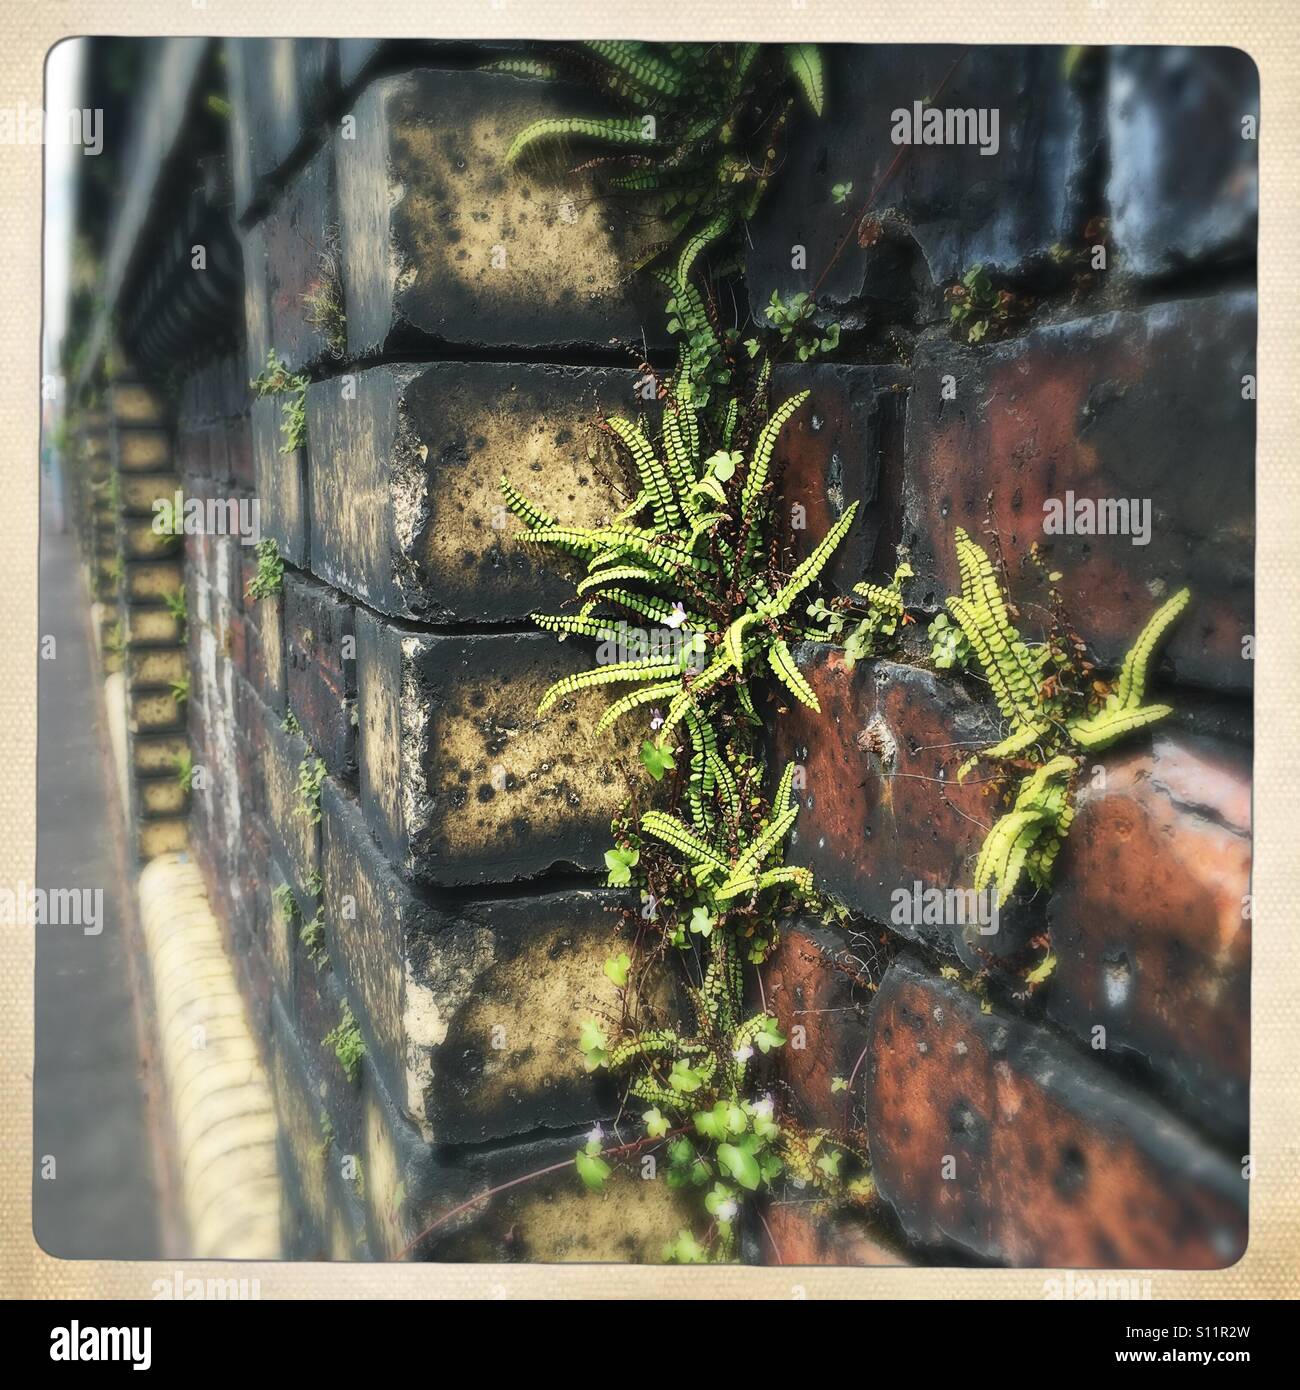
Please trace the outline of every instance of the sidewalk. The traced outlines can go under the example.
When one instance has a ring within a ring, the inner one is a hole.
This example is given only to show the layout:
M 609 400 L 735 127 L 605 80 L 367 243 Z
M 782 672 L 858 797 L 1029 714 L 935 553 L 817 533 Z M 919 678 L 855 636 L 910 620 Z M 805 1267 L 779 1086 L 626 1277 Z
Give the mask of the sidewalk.
M 147 1258 L 160 1256 L 159 1208 L 146 1097 L 149 1082 L 137 1039 L 124 913 L 129 911 L 131 887 L 125 880 L 112 826 L 121 813 L 105 759 L 107 743 L 89 640 L 87 608 L 73 537 L 55 530 L 45 517 L 40 554 L 40 635 L 56 638 L 57 659 L 39 661 L 37 883 L 43 887 L 103 887 L 103 932 L 91 937 L 76 927 L 36 928 L 33 1217 L 36 1240 L 50 1254 L 66 1258 Z M 42 1160 L 48 1154 L 56 1160 L 55 1180 L 42 1179 Z

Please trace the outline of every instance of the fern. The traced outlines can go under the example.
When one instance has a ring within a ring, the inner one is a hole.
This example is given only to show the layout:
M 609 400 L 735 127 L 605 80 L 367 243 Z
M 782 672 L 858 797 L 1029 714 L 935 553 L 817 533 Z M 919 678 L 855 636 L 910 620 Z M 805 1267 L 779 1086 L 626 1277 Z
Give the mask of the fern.
M 532 145 L 549 138 L 576 136 L 618 145 L 655 143 L 646 137 L 644 123 L 639 120 L 572 118 L 542 118 L 530 124 L 516 136 L 505 157 L 506 165 L 514 164 Z
M 1182 589 L 1165 602 L 1149 620 L 1123 660 L 1115 687 L 1099 703 L 1083 672 L 1073 670 L 1064 644 L 1047 643 L 1033 651 L 1010 621 L 1007 601 L 987 553 L 959 527 L 955 538 L 963 593 L 949 598 L 946 607 L 961 629 L 1009 727 L 1003 738 L 965 762 L 957 774 L 960 781 L 981 760 L 1005 764 L 1028 761 L 1009 810 L 998 819 L 988 833 L 975 864 L 974 887 L 979 891 L 995 884 L 999 904 L 1009 900 L 1025 874 L 1039 889 L 1049 887 L 1052 868 L 1073 819 L 1074 784 L 1082 753 L 1096 753 L 1170 715 L 1169 704 L 1142 704 L 1151 662 L 1165 634 L 1190 601 L 1190 590 Z
M 783 132 L 797 98 L 819 117 L 826 101 L 821 51 L 814 45 L 674 44 L 597 40 L 550 48 L 543 62 L 530 53 L 486 65 L 488 70 L 532 77 L 551 75 L 581 80 L 606 92 L 625 115 L 548 117 L 533 122 L 515 135 L 505 158 L 509 166 L 581 139 L 608 153 L 583 167 L 614 197 L 638 199 L 648 213 L 666 223 L 671 237 L 650 259 L 676 266 L 675 280 L 686 282 L 692 261 L 708 242 L 733 235 L 754 214 L 780 159 Z M 713 332 L 701 305 L 685 293 L 670 308 L 678 331 L 701 352 L 710 351 Z

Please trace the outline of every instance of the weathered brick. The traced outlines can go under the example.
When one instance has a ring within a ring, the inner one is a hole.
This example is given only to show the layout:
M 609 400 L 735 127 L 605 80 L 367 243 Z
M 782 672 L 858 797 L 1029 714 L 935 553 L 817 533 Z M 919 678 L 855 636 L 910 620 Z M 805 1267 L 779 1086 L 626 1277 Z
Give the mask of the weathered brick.
M 124 566 L 124 592 L 128 601 L 148 603 L 161 601 L 164 594 L 175 594 L 183 586 L 183 571 L 178 561 L 128 561 Z
M 123 513 L 152 517 L 155 513 L 154 502 L 161 498 L 173 500 L 178 478 L 172 473 L 150 473 L 146 474 L 123 474 L 120 478 L 120 494 Z
M 126 558 L 150 560 L 167 556 L 180 545 L 182 538 L 168 531 L 155 531 L 153 521 L 140 518 L 124 518 L 121 530 Z
M 565 524 L 588 525 L 614 517 L 630 500 L 619 487 L 623 471 L 611 437 L 597 426 L 606 415 L 631 412 L 634 373 L 547 365 L 438 363 L 427 367 L 378 367 L 355 375 L 355 399 L 342 397 L 337 381 L 318 382 L 308 393 L 313 568 L 320 577 L 390 614 L 431 620 L 511 621 L 569 599 L 582 570 L 517 542 L 518 524 L 505 510 L 498 482 L 503 475 Z
M 282 1156 L 288 1160 L 286 1188 L 310 1220 L 313 1237 L 322 1244 L 326 1225 L 328 1144 L 321 1122 L 322 1108 L 290 1021 L 278 1001 L 272 1004 L 270 1038 L 270 1081 L 280 1132 Z
M 137 784 L 137 802 L 140 814 L 149 819 L 183 816 L 188 806 L 188 789 L 174 776 L 139 780 Z
M 784 930 L 779 946 L 763 968 L 763 998 L 788 1040 L 776 1060 L 780 1076 L 796 1106 L 796 1118 L 809 1129 L 843 1130 L 861 1120 L 867 1007 L 883 969 L 884 951 L 876 938 L 884 934 L 879 926 L 852 933 L 833 931 L 802 921 Z M 832 1084 L 837 1077 L 854 1083 L 848 1091 L 835 1092 Z
M 155 691 L 139 691 L 131 693 L 129 701 L 129 717 L 131 732 L 138 733 L 169 732 L 185 728 L 186 718 L 184 708 L 170 691 L 163 692 Z
M 167 470 L 171 466 L 172 456 L 169 432 L 164 430 L 119 428 L 113 432 L 113 452 L 115 467 L 124 472 L 155 472 Z
M 332 590 L 308 578 L 286 572 L 284 584 L 284 629 L 287 700 L 311 745 L 324 760 L 331 773 L 349 775 L 356 769 L 354 713 L 356 684 L 353 608 Z
M 331 92 L 334 63 L 332 39 L 227 39 L 225 43 L 232 108 L 231 143 L 236 214 L 241 218 L 264 192 L 265 181 L 291 157 L 304 138 L 320 119 Z
M 929 1247 L 954 1244 L 984 1259 L 1018 1266 L 1223 1268 L 1237 1260 L 1245 1249 L 1247 1186 L 1237 1166 L 1210 1148 L 1179 1122 L 1037 1026 L 996 1010 L 986 1015 L 973 995 L 902 958 L 890 967 L 870 1013 L 867 1099 L 873 1171 L 880 1194 L 893 1206 L 909 1238 Z
M 299 795 L 298 787 L 300 768 L 314 754 L 302 738 L 283 727 L 275 712 L 268 708 L 263 713 L 267 821 L 273 851 L 282 870 L 304 902 L 312 896 L 307 886 L 320 867 L 320 842 L 319 819 L 313 819 L 314 812 Z
M 1109 51 L 1107 106 L 1110 158 L 1107 190 L 1119 270 L 1144 277 L 1180 272 L 1193 265 L 1254 258 L 1257 232 L 1259 76 L 1255 62 L 1243 49 L 1163 47 L 1117 47 Z M 1245 138 L 1243 119 L 1253 116 L 1257 137 Z
M 991 517 L 1007 561 L 1013 594 L 1046 603 L 1024 558 L 1036 542 L 1063 577 L 1057 586 L 1078 629 L 1102 661 L 1117 664 L 1159 600 L 1187 583 L 1193 604 L 1167 640 L 1166 652 L 1180 681 L 1240 691 L 1253 683 L 1253 664 L 1242 657 L 1242 640 L 1253 625 L 1255 402 L 1242 399 L 1242 376 L 1254 371 L 1256 308 L 1254 292 L 1239 291 L 1040 327 L 1018 340 L 982 350 L 933 341 L 918 354 L 908 416 L 904 535 L 916 574 L 909 597 L 930 607 L 960 589 L 952 534 L 958 525 L 981 537 Z M 1130 535 L 1046 535 L 1044 504 L 1052 498 L 1066 504 L 1068 491 L 1076 498 L 1150 500 L 1150 543 L 1134 544 Z M 943 400 L 944 377 L 956 382 L 956 399 Z
M 251 423 L 247 415 L 242 415 L 227 422 L 226 437 L 230 479 L 240 489 L 251 491 L 256 489 L 256 467 L 253 445 Z
M 1010 270 L 1047 255 L 1054 243 L 1070 241 L 1094 209 L 1079 206 L 1087 129 L 1079 99 L 1062 76 L 1063 50 L 1057 48 L 843 45 L 826 49 L 826 112 L 790 155 L 754 223 L 746 270 L 752 304 L 765 304 L 774 289 L 783 295 L 815 289 L 824 308 L 840 308 L 893 297 L 910 288 L 908 269 L 891 259 L 888 245 L 861 245 L 855 224 L 872 192 L 878 190 L 872 214 L 895 213 L 917 245 L 935 285 L 954 279 L 974 263 Z M 932 98 L 947 74 L 947 84 L 935 99 L 939 108 L 985 108 L 999 111 L 999 153 L 988 158 L 977 145 L 908 148 L 893 144 L 894 112 Z M 832 200 L 833 185 L 852 182 L 852 192 L 841 205 Z M 796 247 L 806 248 L 805 268 L 791 269 Z
M 282 999 L 293 999 L 295 972 L 298 966 L 299 939 L 302 923 L 292 884 L 272 860 L 265 886 L 266 949 L 275 987 Z M 279 891 L 283 887 L 289 890 L 288 896 Z
M 662 315 L 652 288 L 626 272 L 663 234 L 628 207 L 585 196 L 567 176 L 561 189 L 536 172 L 505 167 L 504 158 L 515 135 L 536 118 L 580 115 L 596 109 L 588 92 L 567 84 L 526 82 L 504 74 L 424 69 L 381 79 L 368 86 L 354 105 L 355 138 L 338 141 L 341 240 L 349 348 L 352 354 L 390 353 L 432 342 L 538 348 L 574 345 L 599 348 L 614 342 L 642 349 L 643 332 L 660 342 Z
M 140 819 L 136 826 L 135 838 L 137 858 L 145 862 L 164 854 L 181 852 L 188 847 L 188 821 L 178 818 Z
M 1105 1029 L 1105 1054 L 1136 1055 L 1176 1088 L 1201 1122 L 1239 1137 L 1245 1135 L 1249 1095 L 1250 1045 L 1250 967 L 1251 771 L 1248 751 L 1180 736 L 1157 735 L 1152 744 L 1107 760 L 1104 784 L 1082 783 L 1075 820 L 1048 907 L 1052 945 L 1059 961 L 1047 989 L 1047 1012 L 1089 1044 L 1098 1025 Z
M 331 780 L 325 790 L 322 856 L 327 935 L 331 958 L 358 1007 L 357 1016 L 385 1083 L 430 1142 L 478 1143 L 540 1128 L 574 1127 L 609 1111 L 612 1093 L 574 1063 L 574 1030 L 581 1019 L 617 1014 L 619 999 L 601 967 L 618 945 L 614 894 L 574 891 L 537 897 L 438 906 L 403 884 L 375 844 L 357 808 Z
M 286 711 L 286 679 L 283 649 L 283 592 L 266 596 L 249 604 L 246 611 L 249 679 L 260 697 L 281 717 Z M 250 575 L 257 566 L 246 563 L 245 573 Z
M 261 222 L 246 229 L 242 238 L 244 269 L 245 381 L 250 382 L 266 368 L 269 351 L 274 347 L 270 324 L 270 307 L 267 276 L 267 250 L 265 228 Z
M 135 690 L 152 687 L 167 687 L 183 678 L 187 669 L 185 653 L 182 648 L 130 648 L 127 652 L 126 670 L 128 689 Z
M 654 1179 L 642 1179 L 638 1163 L 616 1166 L 603 1195 L 592 1194 L 579 1183 L 571 1159 L 582 1141 L 570 1136 L 479 1150 L 461 1150 L 455 1160 L 438 1156 L 397 1112 L 371 1072 L 365 1077 L 365 1197 L 372 1248 L 379 1259 L 394 1260 L 411 1248 L 411 1258 L 452 1262 L 502 1261 L 540 1263 L 575 1261 L 660 1262 L 664 1246 L 691 1220 L 690 1198 L 668 1188 L 662 1164 Z M 478 1202 L 488 1191 L 508 1183 L 516 1185 Z M 437 1221 L 437 1229 L 419 1239 Z M 553 1168 L 542 1177 L 529 1176 Z
M 126 640 L 130 646 L 174 646 L 180 641 L 183 623 L 166 608 L 145 607 L 133 604 L 123 607 L 123 618 Z
M 852 502 L 859 502 L 858 514 L 823 574 L 824 581 L 846 592 L 859 580 L 892 569 L 892 544 L 897 538 L 897 509 L 890 494 L 901 476 L 903 423 L 906 399 L 904 373 L 896 367 L 822 364 L 778 367 L 773 376 L 773 399 L 778 402 L 805 388 L 812 394 L 781 432 L 776 461 L 783 466 L 776 512 L 796 562 L 805 558 Z
M 110 402 L 115 425 L 115 432 L 122 427 L 162 426 L 166 419 L 166 407 L 161 393 L 154 388 L 142 383 L 127 381 L 114 382 L 110 389 Z
M 328 140 L 295 177 L 268 217 L 260 225 L 260 247 L 266 258 L 265 283 L 268 302 L 270 344 L 293 372 L 340 353 L 341 344 L 330 337 L 330 323 L 320 323 L 322 295 L 331 295 L 338 305 L 339 317 L 333 331 L 341 334 L 343 327 L 337 244 L 337 207 L 335 193 L 333 141 Z
M 288 454 L 281 452 L 285 439 L 281 429 L 283 396 L 267 396 L 252 400 L 250 419 L 260 526 L 263 537 L 275 541 L 282 557 L 289 563 L 301 568 L 306 567 L 308 554 L 308 516 L 306 502 L 308 465 L 305 449 L 297 449 Z
M 885 924 L 901 936 L 956 954 L 979 969 L 1021 950 L 1042 919 L 1036 904 L 1008 904 L 998 915 L 995 933 L 980 929 L 993 923 L 975 914 L 975 921 L 915 921 L 913 890 L 969 890 L 973 860 L 995 818 L 978 776 L 957 784 L 956 772 L 973 747 L 992 745 L 1001 735 L 991 703 L 973 699 L 961 685 L 922 668 L 886 661 L 858 663 L 849 671 L 840 649 L 807 644 L 797 654 L 823 709 L 819 716 L 794 703 L 773 728 L 774 768 L 792 759 L 805 770 L 801 813 L 791 833 L 788 861 L 813 868 L 819 888 L 861 915 Z
M 357 611 L 357 632 L 360 787 L 363 810 L 391 860 L 407 877 L 438 886 L 503 883 L 532 878 L 562 864 L 586 870 L 603 868 L 611 818 L 626 797 L 626 785 L 613 760 L 614 742 L 593 732 L 606 702 L 592 692 L 561 700 L 543 717 L 535 713 L 543 693 L 553 681 L 593 664 L 591 654 L 542 634 L 434 636 Z
M 902 1266 L 912 1262 L 892 1234 L 879 1228 L 884 1224 L 853 1213 L 826 1212 L 813 1198 L 801 1200 L 778 1200 L 770 1203 L 764 1213 L 763 1238 L 760 1243 L 760 1259 L 765 1264 L 791 1266 Z

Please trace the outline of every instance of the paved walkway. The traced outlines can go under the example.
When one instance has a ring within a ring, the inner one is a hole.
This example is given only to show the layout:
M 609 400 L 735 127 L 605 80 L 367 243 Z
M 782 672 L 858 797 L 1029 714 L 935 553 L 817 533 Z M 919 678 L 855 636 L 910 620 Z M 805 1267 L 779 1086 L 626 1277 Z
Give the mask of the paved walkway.
M 107 739 L 94 679 L 85 596 L 72 535 L 58 533 L 45 517 L 40 552 L 40 633 L 57 639 L 57 658 L 39 663 L 37 877 L 40 887 L 103 887 L 103 932 L 90 937 L 74 926 L 36 928 L 36 991 L 33 1202 L 35 1239 L 48 1253 L 65 1258 L 146 1258 L 160 1255 L 159 1212 L 146 1100 L 146 1079 L 137 1039 L 123 914 L 131 901 L 110 819 L 121 815 L 105 759 Z M 42 1179 L 42 1160 L 48 1154 L 56 1161 L 55 1180 Z

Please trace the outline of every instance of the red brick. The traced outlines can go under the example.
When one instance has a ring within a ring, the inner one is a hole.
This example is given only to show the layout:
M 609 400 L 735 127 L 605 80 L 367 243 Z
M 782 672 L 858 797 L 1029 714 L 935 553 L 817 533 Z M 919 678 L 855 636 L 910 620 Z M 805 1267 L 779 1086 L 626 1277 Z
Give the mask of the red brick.
M 1219 689 L 1244 690 L 1253 685 L 1253 663 L 1242 658 L 1242 637 L 1253 632 L 1255 402 L 1242 399 L 1242 375 L 1255 372 L 1256 301 L 1253 292 L 1235 292 L 1043 326 L 1014 341 L 979 350 L 937 340 L 918 353 L 907 423 L 904 536 L 916 573 L 908 598 L 931 607 L 959 589 L 953 534 L 960 525 L 978 539 L 993 521 L 1008 565 L 1013 596 L 1042 603 L 1046 595 L 1026 557 L 1032 543 L 1044 547 L 1071 618 L 1101 661 L 1117 665 L 1160 598 L 1190 584 L 1193 603 L 1165 644 L 1178 679 Z M 1147 498 L 1152 506 L 1150 543 L 1136 546 L 1127 535 L 1046 535 L 1044 501 L 1065 499 L 1068 489 L 1078 498 Z M 956 399 L 943 399 L 942 382 L 955 377 Z
M 1015 1266 L 1225 1268 L 1245 1252 L 1247 1185 L 1237 1165 L 1206 1145 L 1193 1131 L 1041 1028 L 999 1010 L 984 1014 L 976 997 L 905 957 L 891 965 L 871 1011 L 868 1111 L 873 1173 L 879 1192 L 894 1207 L 909 1238 L 931 1248 L 954 1244 L 984 1259 Z
M 1251 768 L 1247 750 L 1177 735 L 1163 736 L 1106 764 L 1104 786 L 1082 785 L 1077 818 L 1060 864 L 1049 910 L 1052 944 L 1059 960 L 1047 993 L 1048 1012 L 1089 1042 L 1095 1025 L 1105 1027 L 1105 1052 L 1138 1055 L 1189 1097 L 1200 1120 L 1244 1134 L 1249 1100 L 1251 923 L 1245 911 L 1251 868 Z
M 874 937 L 885 933 L 876 926 L 849 937 L 803 922 L 783 930 L 780 945 L 762 969 L 763 999 L 777 1018 L 788 1044 L 778 1052 L 777 1069 L 798 1120 L 809 1128 L 841 1129 L 850 1123 L 859 1124 L 865 1068 L 867 1008 L 883 968 L 884 954 Z M 836 1077 L 856 1079 L 851 1093 L 834 1092 L 831 1085 Z
M 794 1266 L 900 1266 L 912 1263 L 894 1241 L 879 1228 L 880 1223 L 856 1213 L 830 1212 L 811 1201 L 775 1201 L 764 1212 L 761 1233 L 762 1262 L 769 1265 Z
M 955 773 L 973 747 L 990 744 L 1000 737 L 992 706 L 977 701 L 958 683 L 921 668 L 887 661 L 859 663 L 849 670 L 839 649 L 807 644 L 797 654 L 823 709 L 818 715 L 791 701 L 789 713 L 774 720 L 774 767 L 792 759 L 805 770 L 801 812 L 791 836 L 788 861 L 812 868 L 819 887 L 857 914 L 888 924 L 903 936 L 958 953 L 975 968 L 1019 951 L 1038 927 L 1038 907 L 1012 905 L 1001 911 L 996 934 L 983 935 L 958 925 L 914 925 L 891 922 L 896 893 L 920 882 L 924 888 L 969 889 L 973 860 L 996 816 L 977 775 L 958 786 Z

